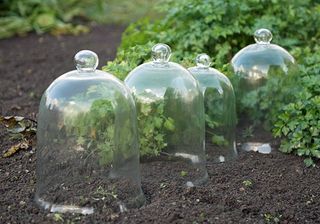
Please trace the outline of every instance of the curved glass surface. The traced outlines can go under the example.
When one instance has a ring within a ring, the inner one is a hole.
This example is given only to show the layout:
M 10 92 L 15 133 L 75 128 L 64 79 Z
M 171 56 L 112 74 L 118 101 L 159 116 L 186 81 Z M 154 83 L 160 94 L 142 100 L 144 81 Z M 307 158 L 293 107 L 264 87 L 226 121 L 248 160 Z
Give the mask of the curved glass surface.
M 169 161 L 174 161 L 178 160 L 181 162 L 176 166 L 181 166 L 181 172 L 175 173 L 175 179 L 189 186 L 193 186 L 201 184 L 205 182 L 207 178 L 207 173 L 205 165 L 205 153 L 204 148 L 205 132 L 204 128 L 205 122 L 203 102 L 203 98 L 196 79 L 183 67 L 175 63 L 168 61 L 171 54 L 169 46 L 162 44 L 158 44 L 153 47 L 152 52 L 153 61 L 148 63 L 143 64 L 131 71 L 125 80 L 125 84 L 130 88 L 134 96 L 138 113 L 138 123 L 140 143 L 140 153 L 143 161 L 149 161 L 155 159 L 169 159 Z M 171 172 L 168 167 L 168 172 Z
M 144 204 L 145 199 L 141 189 L 140 178 L 136 112 L 133 99 L 129 90 L 114 76 L 96 69 L 98 63 L 98 59 L 95 53 L 86 50 L 78 53 L 75 57 L 77 70 L 66 73 L 55 80 L 44 93 L 41 100 L 39 112 L 37 138 L 37 167 L 36 171 L 37 181 L 35 199 L 38 205 L 52 212 L 67 212 L 89 214 L 107 207 L 116 211 L 123 211 L 132 207 L 138 207 Z
M 231 160 L 237 157 L 238 154 L 236 149 L 235 136 L 236 121 L 235 98 L 232 85 L 229 79 L 223 74 L 214 68 L 210 68 L 211 59 L 207 54 L 199 54 L 196 59 L 197 66 L 188 69 L 199 82 L 204 98 L 205 113 L 206 119 L 206 148 L 207 160 L 213 162 L 223 162 Z
M 231 63 L 235 76 L 234 84 L 236 92 L 237 106 L 237 110 L 240 115 L 240 122 L 247 125 L 247 130 L 253 128 L 258 124 L 264 124 L 268 108 L 264 108 L 258 103 L 259 92 L 268 82 L 271 77 L 276 77 L 280 80 L 283 77 L 289 74 L 293 70 L 295 62 L 294 58 L 284 49 L 277 45 L 270 43 L 272 39 L 272 35 L 270 31 L 266 29 L 259 29 L 254 34 L 255 44 L 252 44 L 242 49 L 232 58 Z M 250 148 L 256 148 L 257 144 L 252 142 L 254 144 L 245 145 L 246 151 L 251 151 Z M 280 83 L 275 83 L 275 85 L 280 85 Z M 267 96 L 271 99 L 273 96 Z M 254 145 L 254 147 L 249 147 L 250 145 Z

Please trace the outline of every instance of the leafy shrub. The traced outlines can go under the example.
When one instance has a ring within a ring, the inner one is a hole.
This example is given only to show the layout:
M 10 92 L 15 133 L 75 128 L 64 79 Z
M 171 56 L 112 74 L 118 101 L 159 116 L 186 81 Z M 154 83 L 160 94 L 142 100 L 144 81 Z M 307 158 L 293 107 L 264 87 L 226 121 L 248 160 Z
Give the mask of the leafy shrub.
M 157 0 L 124 0 L 120 1 L 114 0 L 3 0 L 0 4 L 0 39 L 9 37 L 16 34 L 20 35 L 31 31 L 35 31 L 38 33 L 50 32 L 57 35 L 62 34 L 77 34 L 88 31 L 88 27 L 78 24 L 79 22 L 83 23 L 84 21 L 94 21 L 100 23 L 119 23 L 126 24 L 130 22 L 135 21 L 142 16 L 146 16 L 151 17 L 155 16 L 153 10 L 150 10 Z
M 300 156 L 306 156 L 305 162 L 307 166 L 315 165 L 312 158 L 320 158 L 320 94 L 320 57 L 316 52 L 320 51 L 318 46 L 313 55 L 305 58 L 304 65 L 300 66 L 300 73 L 301 77 L 296 84 L 304 88 L 300 91 L 292 92 L 294 98 L 293 102 L 283 106 L 280 113 L 277 117 L 274 127 L 273 132 L 276 137 L 283 137 L 281 144 L 280 151 L 287 153 L 294 153 Z M 304 53 L 311 54 L 310 49 L 301 51 Z
M 270 71 L 271 69 L 270 67 L 268 79 L 262 80 L 265 82 L 264 85 L 256 89 L 249 91 L 243 90 L 239 88 L 235 88 L 235 93 L 238 99 L 237 104 L 237 112 L 240 114 L 245 113 L 250 120 L 253 121 L 253 125 L 262 125 L 267 130 L 271 130 L 272 125 L 277 117 L 280 109 L 283 105 L 288 103 L 293 102 L 294 98 L 293 92 L 301 91 L 301 86 L 296 84 L 300 77 L 300 73 L 297 68 L 297 66 L 292 66 L 289 70 L 289 72 L 286 76 L 280 67 L 272 70 L 274 71 Z M 237 87 L 235 80 L 237 80 L 237 77 L 233 77 L 233 84 Z M 258 123 L 262 121 L 262 124 Z
M 172 149 L 178 146 L 186 145 L 188 146 L 196 144 L 202 137 L 202 132 L 194 132 L 202 128 L 201 117 L 196 114 L 187 115 L 190 120 L 186 122 L 183 110 L 188 110 L 185 106 L 184 98 L 175 92 L 173 88 L 168 88 L 164 94 L 164 98 L 160 98 L 152 92 L 145 91 L 137 95 L 134 93 L 137 111 L 140 145 L 140 155 L 150 157 L 157 156 L 166 149 L 167 146 Z M 194 99 L 194 102 L 202 102 L 201 99 Z M 196 104 L 189 103 L 193 106 Z M 168 151 L 164 153 L 169 153 Z
M 174 59 L 179 61 L 189 59 L 193 60 L 194 56 L 199 53 L 205 52 L 213 56 L 217 68 L 229 62 L 233 55 L 243 47 L 253 42 L 253 32 L 258 28 L 265 27 L 273 31 L 275 42 L 289 49 L 295 46 L 301 46 L 316 43 L 320 35 L 319 30 L 315 29 L 314 25 L 320 23 L 320 7 L 317 1 L 308 0 L 306 1 L 294 1 L 260 0 L 237 1 L 231 0 L 227 1 L 223 0 L 183 0 L 179 1 L 167 0 L 160 3 L 158 9 L 165 15 L 163 19 L 151 23 L 144 19 L 137 22 L 128 27 L 124 34 L 120 50 L 126 50 L 133 46 L 146 44 L 150 40 L 157 42 L 164 42 L 172 46 L 174 51 Z
M 117 155 L 118 152 L 124 157 L 123 160 L 129 159 L 133 152 L 131 149 L 133 144 L 136 144 L 133 135 L 131 117 L 126 115 L 132 110 L 125 97 L 118 93 L 114 93 L 114 96 L 110 96 L 110 90 L 103 85 L 96 84 L 89 87 L 86 92 L 78 94 L 72 97 L 72 100 L 79 106 L 87 105 L 92 96 L 98 95 L 100 99 L 93 100 L 88 111 L 75 110 L 72 105 L 66 109 L 61 126 L 61 130 L 65 130 L 64 135 L 73 143 L 75 147 L 82 149 L 88 153 L 88 157 L 96 152 L 99 154 L 99 161 L 101 165 L 109 165 Z M 114 97 L 116 103 L 108 98 L 113 97 Z
M 136 104 L 137 108 L 138 124 L 139 129 L 140 145 L 140 153 L 142 157 L 146 155 L 150 156 L 159 155 L 162 150 L 167 146 L 166 132 L 174 129 L 173 120 L 169 117 L 165 116 L 164 111 L 164 103 L 161 99 L 155 100 L 151 102 L 144 102 L 140 99 L 135 97 Z M 151 93 L 144 93 L 150 99 L 156 99 L 158 98 Z
M 320 2 L 315 0 L 296 1 L 262 0 L 249 0 L 245 1 L 235 0 L 183 0 L 179 1 L 171 0 L 165 0 L 160 2 L 157 10 L 165 16 L 161 19 L 151 22 L 147 19 L 143 19 L 129 26 L 124 33 L 121 45 L 116 58 L 114 62 L 109 62 L 103 69 L 112 72 L 122 79 L 135 67 L 149 59 L 149 52 L 153 43 L 160 42 L 169 44 L 174 51 L 172 60 L 181 63 L 186 66 L 193 64 L 193 60 L 198 53 L 206 52 L 214 58 L 214 66 L 229 76 L 232 81 L 236 82 L 228 63 L 234 54 L 247 45 L 253 43 L 253 32 L 259 28 L 267 28 L 271 30 L 274 36 L 273 42 L 282 46 L 293 53 L 298 62 L 307 64 L 304 66 L 300 66 L 298 71 L 294 70 L 292 76 L 272 76 L 264 87 L 252 93 L 252 97 L 247 98 L 247 102 L 241 102 L 240 107 L 251 110 L 254 117 L 258 118 L 263 116 L 267 119 L 266 127 L 272 128 L 276 121 L 275 136 L 286 137 L 281 147 L 282 151 L 293 152 L 300 150 L 298 154 L 311 157 L 315 155 L 308 151 L 319 141 L 313 137 L 307 138 L 305 143 L 298 145 L 302 138 L 294 138 L 293 135 L 301 129 L 306 131 L 303 136 L 314 127 L 316 121 L 311 121 L 304 126 L 293 130 L 287 130 L 287 121 L 282 119 L 286 113 L 290 114 L 290 121 L 303 126 L 307 118 L 300 115 L 294 115 L 296 110 L 302 110 L 304 115 L 308 111 L 314 115 L 312 119 L 317 119 L 316 108 L 317 97 L 307 93 L 314 92 L 311 86 L 318 80 L 305 78 L 306 74 L 319 74 L 311 61 L 318 61 L 312 56 L 316 51 L 305 47 L 317 45 L 320 34 L 320 30 L 315 27 L 320 21 Z M 303 101 L 303 107 L 297 105 Z M 281 109 L 283 115 L 278 115 Z M 257 108 L 251 107 L 258 104 Z M 305 99 L 305 95 L 310 97 Z
M 320 31 L 313 27 L 320 22 L 320 4 L 315 1 L 296 1 L 282 2 L 275 0 L 259 0 L 237 1 L 211 0 L 204 1 L 198 0 L 185 0 L 179 1 L 167 0 L 160 3 L 158 9 L 165 15 L 163 19 L 150 23 L 149 19 L 143 19 L 129 26 L 124 33 L 119 51 L 115 61 L 107 64 L 104 69 L 113 73 L 122 79 L 135 67 L 148 59 L 151 43 L 162 42 L 169 44 L 173 49 L 173 55 L 172 60 L 188 66 L 192 64 L 197 53 L 206 52 L 214 58 L 214 66 L 229 76 L 232 82 L 236 82 L 235 78 L 231 76 L 232 72 L 228 63 L 234 54 L 243 47 L 253 42 L 253 32 L 258 28 L 265 27 L 273 31 L 275 42 L 290 50 L 303 46 L 316 44 L 320 35 Z M 270 81 L 267 86 L 253 93 L 237 106 L 238 111 L 251 110 L 254 118 L 265 116 L 267 121 L 272 120 L 277 111 L 282 104 L 290 102 L 291 98 L 287 98 L 287 94 L 291 90 L 285 87 L 288 82 L 294 82 L 295 76 L 292 80 L 284 79 L 279 76 Z M 253 108 L 252 105 L 259 105 Z
M 6 38 L 18 34 L 23 34 L 30 31 L 35 31 L 38 33 L 50 32 L 56 34 L 61 34 L 68 33 L 77 34 L 83 32 L 87 32 L 88 28 L 84 26 L 71 23 L 75 17 L 80 17 L 84 19 L 91 20 L 101 21 L 105 10 L 106 4 L 104 0 L 80 0 L 23 0 L 4 0 L 0 8 L 0 38 Z
M 89 111 L 90 112 L 83 112 L 74 117 L 69 117 L 66 119 L 66 134 L 70 139 L 73 136 L 77 136 L 75 141 L 77 145 L 77 147 L 87 149 L 90 151 L 96 150 L 99 154 L 99 160 L 100 164 L 107 164 L 111 162 L 113 158 L 113 154 L 115 150 L 114 135 L 115 137 L 115 116 L 113 107 L 111 101 L 103 99 L 101 99 L 93 102 Z
M 116 59 L 113 61 L 109 61 L 106 66 L 105 65 L 102 69 L 106 71 L 110 72 L 115 75 L 122 80 L 124 80 L 128 73 L 136 67 L 149 59 L 150 59 L 151 55 L 150 53 L 152 46 L 156 43 L 152 42 L 149 42 L 144 45 L 136 45 L 129 48 L 125 50 L 119 49 L 117 55 Z

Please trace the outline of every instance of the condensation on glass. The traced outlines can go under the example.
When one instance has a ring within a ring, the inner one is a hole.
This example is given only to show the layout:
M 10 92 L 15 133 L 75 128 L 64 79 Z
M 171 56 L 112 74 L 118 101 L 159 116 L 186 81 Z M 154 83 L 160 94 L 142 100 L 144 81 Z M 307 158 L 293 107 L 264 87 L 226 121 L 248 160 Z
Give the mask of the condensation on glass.
M 77 70 L 71 71 L 57 78 L 48 88 L 42 96 L 39 111 L 37 138 L 37 164 L 36 175 L 37 179 L 35 199 L 37 204 L 51 212 L 66 212 L 88 214 L 101 211 L 104 207 L 116 211 L 122 211 L 143 205 L 145 200 L 141 187 L 136 112 L 132 96 L 128 88 L 116 78 L 110 74 L 96 69 L 98 62 L 98 56 L 92 51 L 85 50 L 75 54 L 75 62 Z
M 173 173 L 174 179 L 183 185 L 192 186 L 203 184 L 207 179 L 205 152 L 204 144 L 205 142 L 205 122 L 203 101 L 203 97 L 197 81 L 190 73 L 190 72 L 178 64 L 169 61 L 171 54 L 171 50 L 169 46 L 165 44 L 158 44 L 152 47 L 152 55 L 153 61 L 142 64 L 129 73 L 124 83 L 130 88 L 134 96 L 138 113 L 138 121 L 140 144 L 141 161 L 150 161 L 156 159 L 171 161 L 173 163 L 166 163 L 168 173 Z
M 235 97 L 233 87 L 229 79 L 223 74 L 217 70 L 210 67 L 211 59 L 207 54 L 199 54 L 196 58 L 196 62 L 197 66 L 188 69 L 198 81 L 204 97 L 205 114 L 206 124 L 206 150 L 207 160 L 211 162 L 225 162 L 236 158 L 238 154 L 237 152 L 235 140 L 236 117 L 235 102 Z
M 268 78 L 273 77 L 284 77 L 291 73 L 294 69 L 295 60 L 286 50 L 279 46 L 271 43 L 272 37 L 272 33 L 267 29 L 260 29 L 254 32 L 255 45 L 254 43 L 242 49 L 232 58 L 231 63 L 235 76 L 235 82 L 234 86 L 236 91 L 237 106 L 240 106 L 236 109 L 241 115 L 242 121 L 247 124 L 247 130 L 254 130 L 255 124 L 264 124 L 264 113 L 262 109 L 258 104 L 256 98 L 259 93 L 259 89 L 267 84 Z M 242 148 L 246 151 L 258 151 L 263 153 L 267 153 L 271 151 L 269 143 L 265 143 L 251 142 L 249 139 L 249 142 L 245 143 Z M 255 113 L 255 117 L 251 116 Z M 276 86 L 279 83 L 275 83 Z

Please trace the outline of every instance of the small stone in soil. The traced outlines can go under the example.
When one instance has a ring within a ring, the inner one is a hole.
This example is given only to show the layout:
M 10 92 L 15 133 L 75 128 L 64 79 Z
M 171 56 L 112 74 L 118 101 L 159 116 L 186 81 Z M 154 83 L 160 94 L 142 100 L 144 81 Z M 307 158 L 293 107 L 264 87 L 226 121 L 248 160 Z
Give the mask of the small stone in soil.
M 20 201 L 19 204 L 23 206 L 27 203 L 24 201 Z

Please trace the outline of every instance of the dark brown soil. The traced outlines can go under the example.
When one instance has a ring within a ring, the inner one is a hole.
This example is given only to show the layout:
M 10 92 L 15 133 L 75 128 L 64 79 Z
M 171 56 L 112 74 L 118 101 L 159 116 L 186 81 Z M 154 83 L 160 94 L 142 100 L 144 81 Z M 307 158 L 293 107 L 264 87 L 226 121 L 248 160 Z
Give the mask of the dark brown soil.
M 22 151 L 9 158 L 0 158 L 0 223 L 176 223 L 277 223 L 320 223 L 320 178 L 319 161 L 315 168 L 306 168 L 303 163 L 303 159 L 292 155 L 285 155 L 275 150 L 269 155 L 254 153 L 241 153 L 237 160 L 229 163 L 208 165 L 209 180 L 206 186 L 195 188 L 185 188 L 180 186 L 176 180 L 172 179 L 172 173 L 178 171 L 174 167 L 170 169 L 161 160 L 142 164 L 142 186 L 147 199 L 147 204 L 139 209 L 134 209 L 122 214 L 116 213 L 96 213 L 92 215 L 51 214 L 38 208 L 33 201 L 36 180 L 35 173 L 35 166 L 36 158 L 33 149 Z M 25 37 L 19 37 L 0 41 L 0 111 L 2 115 L 18 115 L 36 118 L 40 97 L 42 93 L 52 81 L 63 73 L 74 68 L 72 56 L 80 49 L 89 49 L 95 51 L 100 57 L 100 66 L 114 57 L 123 28 L 115 26 L 95 27 L 90 34 L 78 36 L 67 36 L 58 38 L 47 35 L 39 36 L 32 34 Z M 4 151 L 14 143 L 6 134 L 4 128 L 0 128 L 0 153 Z M 257 141 L 271 140 L 274 148 L 278 147 L 277 141 L 273 140 L 268 133 L 258 130 L 255 134 Z M 239 127 L 238 134 L 240 142 L 245 140 L 241 135 L 243 128 Z

